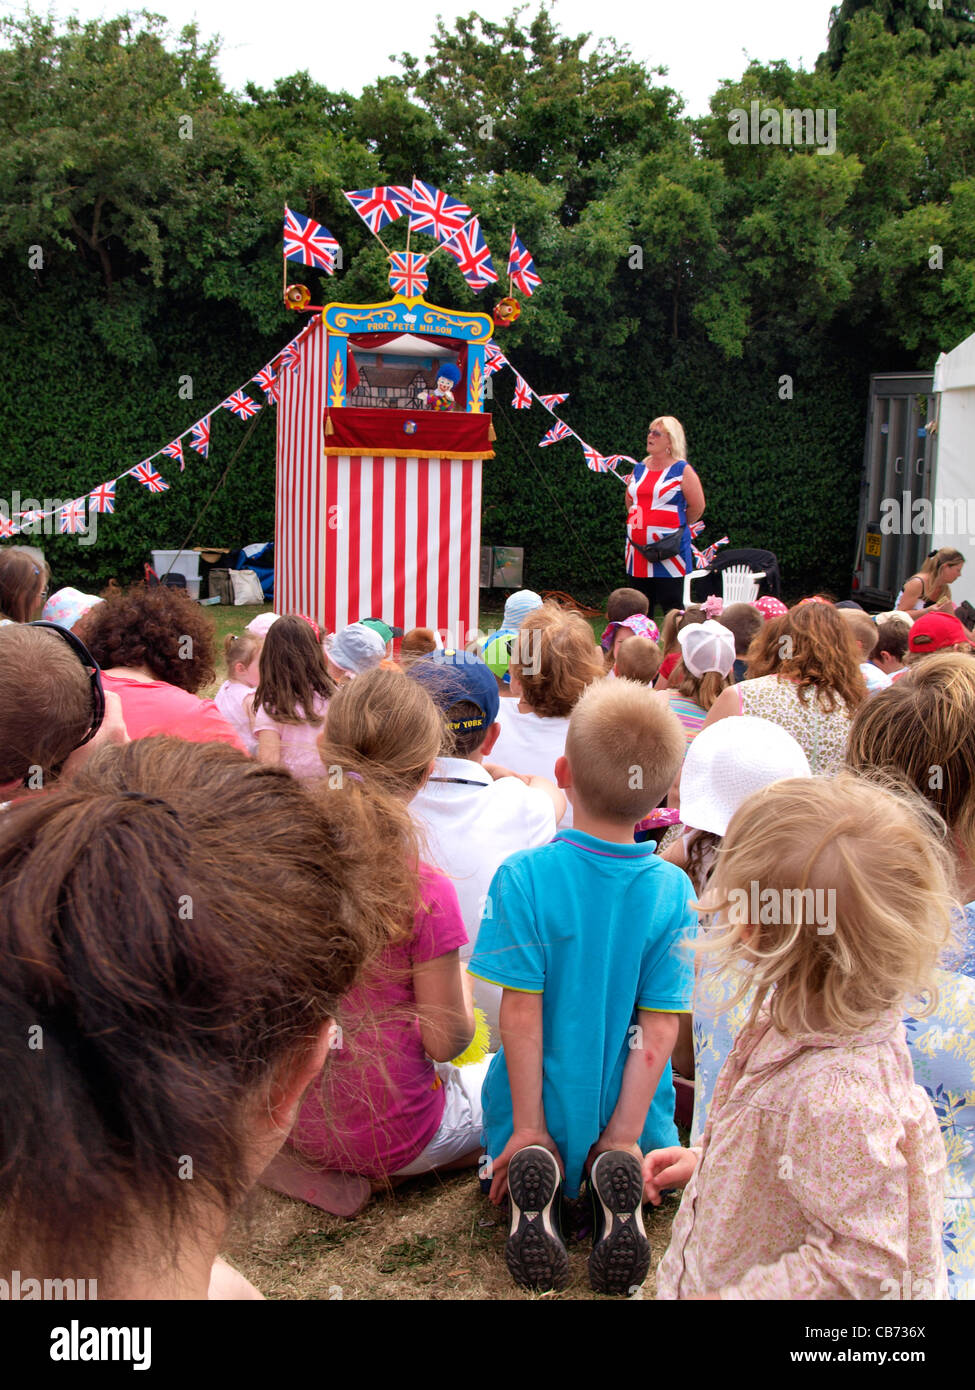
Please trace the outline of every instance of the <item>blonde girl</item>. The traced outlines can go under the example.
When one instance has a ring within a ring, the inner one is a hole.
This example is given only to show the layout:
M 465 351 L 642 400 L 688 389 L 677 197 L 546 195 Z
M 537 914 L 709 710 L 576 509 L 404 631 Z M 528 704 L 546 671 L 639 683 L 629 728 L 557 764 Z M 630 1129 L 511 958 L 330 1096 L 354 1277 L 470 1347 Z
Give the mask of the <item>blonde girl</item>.
M 908 612 L 914 618 L 933 608 L 954 612 L 954 607 L 949 586 L 959 578 L 966 558 L 960 551 L 952 547 L 943 547 L 930 554 L 918 572 L 907 580 L 897 599 L 895 610 Z
M 238 735 L 245 748 L 253 757 L 257 752 L 257 740 L 251 725 L 248 697 L 252 696 L 260 680 L 259 660 L 264 638 L 246 630 L 240 634 L 228 634 L 224 642 L 224 653 L 227 677 L 213 698 L 217 709 Z
M 748 1019 L 718 1078 L 701 1145 L 653 1151 L 644 1161 L 645 1196 L 658 1205 L 665 1187 L 687 1186 L 658 1275 L 658 1298 L 874 1299 L 898 1295 L 907 1276 L 915 1297 L 945 1298 L 948 1286 L 941 1237 L 945 1152 L 931 1100 L 915 1082 L 902 1020 L 907 1001 L 930 990 L 939 955 L 951 936 L 951 862 L 924 804 L 845 775 L 833 779 L 788 779 L 766 788 L 744 802 L 730 822 L 703 910 L 716 913 L 715 928 L 699 946 L 738 980 L 729 1008 L 753 993 Z

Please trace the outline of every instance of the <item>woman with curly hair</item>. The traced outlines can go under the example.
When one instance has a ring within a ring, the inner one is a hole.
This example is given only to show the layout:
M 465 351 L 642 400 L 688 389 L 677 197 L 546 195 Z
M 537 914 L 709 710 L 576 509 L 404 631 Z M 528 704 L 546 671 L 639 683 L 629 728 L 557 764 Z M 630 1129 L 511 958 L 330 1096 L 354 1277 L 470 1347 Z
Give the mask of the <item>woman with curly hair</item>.
M 150 589 L 138 587 L 111 597 L 88 612 L 78 626 L 78 634 L 101 667 L 104 690 L 118 694 L 130 739 L 163 733 L 194 742 L 221 741 L 243 749 L 238 736 L 220 714 L 213 700 L 198 699 L 195 693 L 215 676 L 213 626 L 196 603 L 179 590 L 161 586 Z
M 749 679 L 725 690 L 710 708 L 704 728 L 728 716 L 754 715 L 780 725 L 797 740 L 807 757 L 813 775 L 834 775 L 843 765 L 852 717 L 868 694 L 852 633 L 831 603 L 805 603 L 766 623 L 751 642 L 747 660 Z

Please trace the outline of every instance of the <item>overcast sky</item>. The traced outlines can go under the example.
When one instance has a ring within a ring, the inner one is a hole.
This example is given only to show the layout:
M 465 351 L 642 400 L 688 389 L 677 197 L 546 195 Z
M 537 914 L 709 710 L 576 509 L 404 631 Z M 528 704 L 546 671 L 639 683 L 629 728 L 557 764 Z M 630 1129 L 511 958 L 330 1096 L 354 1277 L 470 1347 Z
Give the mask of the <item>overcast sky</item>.
M 166 15 L 174 31 L 195 20 L 205 36 L 222 35 L 221 73 L 229 88 L 240 90 L 248 80 L 269 88 L 275 79 L 307 67 L 314 80 L 334 90 L 344 88 L 355 93 L 380 76 L 400 71 L 388 57 L 405 51 L 425 55 L 439 13 L 450 28 L 456 16 L 474 11 L 488 19 L 501 20 L 514 9 L 514 0 L 470 0 L 464 4 L 448 1 L 428 7 L 402 0 L 372 0 L 365 4 L 298 5 L 293 11 L 264 0 L 145 0 L 145 8 Z M 608 36 L 629 47 L 637 60 L 669 68 L 668 83 L 683 96 L 688 115 L 703 114 L 720 79 L 739 77 L 750 57 L 766 62 L 781 58 L 809 69 L 825 46 L 831 0 L 801 0 L 800 4 L 771 0 L 700 0 L 677 4 L 667 0 L 603 0 L 594 7 L 580 0 L 555 0 L 552 18 L 563 33 L 592 32 L 594 39 Z M 114 4 L 93 0 L 51 0 L 51 7 L 59 18 L 75 13 L 82 19 L 112 17 L 126 9 L 124 0 Z M 522 22 L 538 9 L 533 0 Z M 35 10 L 44 10 L 44 0 L 35 0 Z

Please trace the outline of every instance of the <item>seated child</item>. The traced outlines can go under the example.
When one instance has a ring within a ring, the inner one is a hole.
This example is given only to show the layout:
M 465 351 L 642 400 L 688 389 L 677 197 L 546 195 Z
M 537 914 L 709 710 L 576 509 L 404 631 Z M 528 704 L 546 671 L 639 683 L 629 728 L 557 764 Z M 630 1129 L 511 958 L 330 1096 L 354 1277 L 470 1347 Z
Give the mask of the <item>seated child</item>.
M 622 587 L 612 591 L 607 601 L 607 624 L 619 623 L 630 617 L 636 615 L 649 616 L 649 600 L 647 596 L 632 588 Z
M 586 687 L 606 674 L 590 625 L 578 614 L 549 603 L 527 614 L 512 647 L 509 667 L 514 698 L 500 702 L 498 720 L 502 729 L 493 753 L 497 762 L 521 774 L 536 774 L 552 780 L 557 759 L 562 755 L 572 709 Z M 573 822 L 571 801 L 560 824 L 567 826 Z
M 400 650 L 400 665 L 405 672 L 411 665 L 424 656 L 438 649 L 438 641 L 436 633 L 431 628 L 412 628 L 405 633 L 402 640 Z
M 751 603 L 735 603 L 723 608 L 717 619 L 722 625 L 728 627 L 734 635 L 736 659 L 734 663 L 733 672 L 735 683 L 747 679 L 747 663 L 745 659 L 752 639 L 763 626 L 765 619 L 762 612 Z
M 616 654 L 624 642 L 635 637 L 648 639 L 656 644 L 659 640 L 660 634 L 655 622 L 644 615 L 636 614 L 617 622 L 609 622 L 601 635 L 600 644 L 605 656 L 607 672 L 613 670 Z
M 224 642 L 225 662 L 228 676 L 215 695 L 214 702 L 222 716 L 238 735 L 247 752 L 253 756 L 257 754 L 257 739 L 251 726 L 250 707 L 251 703 L 248 699 L 257 687 L 260 677 L 259 662 L 263 639 L 255 634 L 246 630 L 241 634 L 228 634 Z
M 860 608 L 838 608 L 837 610 L 850 627 L 860 657 L 859 668 L 866 682 L 868 694 L 888 687 L 891 683 L 890 677 L 872 662 L 872 658 L 878 639 L 878 629 L 872 618 Z
M 253 728 L 257 741 L 259 762 L 286 767 L 295 777 L 320 778 L 327 774 L 317 748 L 326 709 L 335 686 L 327 669 L 322 647 L 309 621 L 294 614 L 279 617 L 268 631 L 259 656 L 259 682 L 252 697 Z M 369 633 L 374 642 L 382 645 L 378 635 Z
M 683 675 L 675 675 L 675 671 L 681 660 L 681 650 L 677 634 L 686 627 L 705 621 L 706 616 L 702 605 L 691 605 L 686 610 L 672 609 L 665 616 L 661 631 L 660 644 L 662 651 L 662 662 L 655 689 L 669 689 L 671 685 L 671 678 L 674 677 L 674 684 L 679 685 Z
M 638 683 L 651 687 L 659 672 L 662 656 L 660 649 L 656 642 L 648 638 L 634 636 L 620 643 L 616 650 L 613 672 L 616 677 L 634 680 Z
M 499 868 L 490 887 L 491 916 L 483 918 L 470 971 L 503 988 L 500 1021 L 502 1044 L 483 1087 L 484 1121 L 493 1202 L 510 1193 L 512 1220 L 505 1258 L 517 1283 L 538 1289 L 564 1287 L 568 1259 L 555 1222 L 555 1203 L 563 1176 L 567 1197 L 575 1197 L 588 1170 L 596 1201 L 597 1230 L 588 1270 L 594 1290 L 624 1294 L 642 1283 L 649 1266 L 649 1247 L 642 1224 L 640 1155 L 666 1135 L 675 1142 L 674 1097 L 669 1061 L 677 1035 L 678 1015 L 689 1008 L 692 988 L 691 956 L 683 942 L 694 921 L 688 877 L 632 838 L 634 823 L 658 802 L 680 767 L 685 742 L 677 719 L 641 685 L 621 680 L 593 684 L 573 709 L 564 755 L 556 762 L 556 778 L 575 806 L 575 829 L 558 834 L 552 844 L 512 854 Z
M 669 1247 L 656 1273 L 659 1299 L 875 1299 L 905 1296 L 944 1299 L 948 1287 L 941 1235 L 946 1156 L 932 1102 L 915 1081 L 902 1020 L 907 1000 L 931 989 L 940 951 L 950 937 L 953 906 L 948 853 L 935 839 L 920 804 L 853 777 L 779 780 L 746 800 L 730 821 L 704 908 L 718 915 L 698 948 L 737 976 L 732 1005 L 754 990 L 749 1017 L 718 1077 L 701 1145 L 650 1152 L 644 1166 L 647 1198 L 658 1206 L 665 1187 L 686 1186 Z
M 907 618 L 907 622 L 901 622 L 897 616 L 890 614 L 878 614 L 875 620 L 877 627 L 877 642 L 870 660 L 881 672 L 889 676 L 892 682 L 904 676 L 908 669 L 904 659 L 908 649 L 911 626 L 909 615 L 905 613 L 899 616 Z
M 341 1043 L 304 1099 L 290 1142 L 295 1153 L 282 1156 L 263 1178 L 265 1184 L 332 1211 L 350 1188 L 343 1175 L 357 1176 L 367 1198 L 370 1184 L 441 1169 L 475 1165 L 481 1152 L 480 1088 L 489 1059 L 462 1067 L 449 1064 L 469 1046 L 476 1030 L 470 993 L 458 953 L 468 942 L 453 883 L 443 874 L 418 861 L 417 838 L 407 805 L 425 782 L 442 744 L 443 720 L 426 689 L 401 673 L 376 669 L 343 686 L 329 704 L 322 756 L 330 771 L 326 801 L 338 797 L 365 804 L 373 830 L 357 847 L 363 862 L 379 868 L 389 903 L 398 906 L 398 932 L 363 980 L 344 1000 Z

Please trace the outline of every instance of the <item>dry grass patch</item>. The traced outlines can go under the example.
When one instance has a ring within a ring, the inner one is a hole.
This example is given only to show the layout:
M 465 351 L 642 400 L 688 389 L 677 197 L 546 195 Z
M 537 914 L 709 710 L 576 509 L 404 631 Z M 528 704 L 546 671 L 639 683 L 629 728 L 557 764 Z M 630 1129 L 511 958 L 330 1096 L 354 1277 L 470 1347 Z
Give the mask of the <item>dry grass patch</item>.
M 508 1273 L 503 1254 L 507 1231 L 507 1216 L 481 1195 L 473 1172 L 415 1178 L 390 1193 L 378 1195 L 350 1222 L 261 1188 L 229 1231 L 223 1254 L 270 1299 L 300 1300 L 341 1299 L 446 1300 L 597 1299 L 587 1282 L 588 1243 L 570 1247 L 570 1283 L 562 1293 L 532 1294 L 515 1286 Z M 658 1209 L 646 1208 L 644 1215 L 652 1250 L 651 1270 L 655 1268 L 667 1245 L 678 1202 L 675 1196 Z M 642 1290 L 644 1299 L 654 1297 L 653 1272 Z

